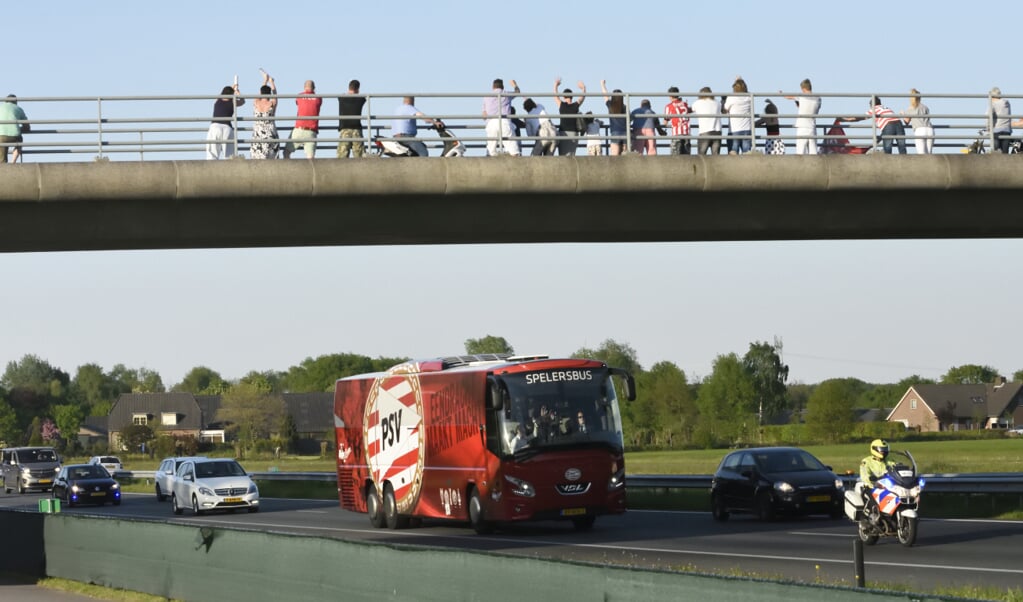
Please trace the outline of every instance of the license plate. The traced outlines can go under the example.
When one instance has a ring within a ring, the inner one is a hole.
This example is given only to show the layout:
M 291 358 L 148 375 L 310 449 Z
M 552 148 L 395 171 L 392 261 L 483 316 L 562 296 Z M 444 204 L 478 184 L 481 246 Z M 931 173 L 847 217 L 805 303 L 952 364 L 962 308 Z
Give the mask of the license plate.
M 567 509 L 563 509 L 561 512 L 561 516 L 570 516 L 583 515 L 587 512 L 585 508 L 571 508 Z
M 106 493 L 104 492 L 95 492 L 91 493 L 91 496 L 96 497 L 102 497 L 106 496 Z
M 828 502 L 832 499 L 829 495 L 818 495 L 814 496 L 807 496 L 807 502 L 810 503 L 824 502 Z
M 240 502 L 243 500 L 239 497 L 229 497 L 224 499 L 225 504 L 226 503 L 235 503 Z
M 48 484 L 52 482 L 52 479 L 41 479 L 37 482 L 40 484 Z

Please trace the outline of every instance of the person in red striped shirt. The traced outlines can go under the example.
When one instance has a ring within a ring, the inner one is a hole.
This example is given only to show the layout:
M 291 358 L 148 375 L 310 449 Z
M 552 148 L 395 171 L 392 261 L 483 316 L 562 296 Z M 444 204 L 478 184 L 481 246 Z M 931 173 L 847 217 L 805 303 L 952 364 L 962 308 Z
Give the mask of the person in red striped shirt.
M 665 106 L 664 113 L 671 116 L 668 121 L 672 128 L 671 155 L 687 155 L 691 154 L 690 135 L 690 124 L 688 115 L 691 111 L 689 105 L 679 95 L 679 88 L 672 86 L 667 90 L 670 95 L 670 102 Z
M 892 148 L 893 142 L 898 145 L 900 154 L 908 154 L 905 139 L 905 131 L 901 120 L 895 112 L 882 104 L 881 99 L 877 96 L 871 96 L 871 109 L 867 111 L 866 116 L 845 117 L 840 120 L 847 122 L 861 121 L 873 116 L 875 122 L 875 129 L 878 133 L 878 137 L 882 141 L 883 149 L 886 154 L 892 154 Z

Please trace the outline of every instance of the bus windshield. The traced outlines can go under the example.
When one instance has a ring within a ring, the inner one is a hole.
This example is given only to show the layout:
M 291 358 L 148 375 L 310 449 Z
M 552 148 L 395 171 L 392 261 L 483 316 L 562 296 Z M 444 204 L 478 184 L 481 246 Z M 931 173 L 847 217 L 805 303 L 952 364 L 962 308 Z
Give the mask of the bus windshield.
M 540 451 L 544 449 L 593 443 L 604 443 L 617 450 L 624 449 L 618 399 L 607 368 L 570 368 L 501 375 L 508 392 L 503 412 L 498 412 L 502 455 L 508 456 L 525 449 Z

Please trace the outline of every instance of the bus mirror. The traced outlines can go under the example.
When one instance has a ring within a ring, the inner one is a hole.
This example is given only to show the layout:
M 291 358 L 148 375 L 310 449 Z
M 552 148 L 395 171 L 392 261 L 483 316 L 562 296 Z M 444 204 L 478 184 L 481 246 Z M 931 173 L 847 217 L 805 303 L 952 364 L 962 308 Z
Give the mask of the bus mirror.
M 627 371 L 619 368 L 611 368 L 610 370 L 611 374 L 621 377 L 623 384 L 624 391 L 623 391 L 625 399 L 629 401 L 634 401 L 636 397 L 636 389 L 634 377 Z
M 487 408 L 498 411 L 505 407 L 504 398 L 507 394 L 507 390 L 499 379 L 491 379 L 489 382 L 487 397 Z

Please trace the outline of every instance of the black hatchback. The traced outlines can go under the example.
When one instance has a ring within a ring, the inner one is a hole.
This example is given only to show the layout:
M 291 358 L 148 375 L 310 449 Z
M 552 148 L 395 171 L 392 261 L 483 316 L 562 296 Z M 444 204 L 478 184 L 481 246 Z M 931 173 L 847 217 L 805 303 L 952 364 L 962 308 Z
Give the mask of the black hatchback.
M 79 504 L 102 504 L 109 502 L 114 505 L 121 505 L 121 493 L 119 484 L 113 479 L 105 468 L 97 464 L 65 465 L 57 477 L 52 490 L 52 497 L 61 499 L 69 507 Z
M 720 521 L 727 520 L 731 512 L 751 512 L 766 520 L 772 520 L 777 514 L 825 514 L 837 519 L 844 515 L 844 483 L 826 466 L 806 450 L 792 447 L 768 447 L 736 450 L 725 456 L 713 477 L 711 488 L 711 505 L 714 518 Z

